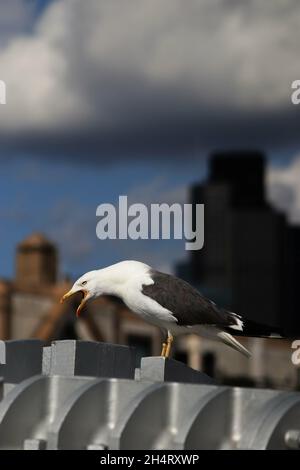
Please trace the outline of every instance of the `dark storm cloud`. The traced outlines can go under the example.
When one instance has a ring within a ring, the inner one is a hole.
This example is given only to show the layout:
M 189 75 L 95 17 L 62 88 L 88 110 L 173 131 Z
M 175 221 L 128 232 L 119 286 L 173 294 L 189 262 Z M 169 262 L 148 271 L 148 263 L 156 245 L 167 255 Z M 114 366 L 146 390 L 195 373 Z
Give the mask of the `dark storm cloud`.
M 129 125 L 125 122 L 123 127 L 102 131 L 95 126 L 90 129 L 74 130 L 64 129 L 40 133 L 32 132 L 24 134 L 20 133 L 17 139 L 12 136 L 1 136 L 1 143 L 0 154 L 7 156 L 21 153 L 30 155 L 49 156 L 57 155 L 62 158 L 81 158 L 110 163 L 112 154 L 115 158 L 137 158 L 141 157 L 158 158 L 166 157 L 175 158 L 180 158 L 185 155 L 191 158 L 199 158 L 199 151 L 208 151 L 219 148 L 261 147 L 267 150 L 279 149 L 294 151 L 299 145 L 299 118 L 297 114 L 300 110 L 281 112 L 277 115 L 256 115 L 250 116 L 225 114 L 219 113 L 204 120 L 202 116 L 196 113 L 188 118 L 177 116 L 177 120 L 161 120 L 157 109 L 157 123 L 142 121 Z
M 0 108 L 0 138 L 2 153 L 17 152 L 99 159 L 109 162 L 111 157 L 168 156 L 195 156 L 197 152 L 217 147 L 248 146 L 261 146 L 268 149 L 295 147 L 299 144 L 298 124 L 300 111 L 290 103 L 291 82 L 300 77 L 300 72 L 297 59 L 300 34 L 296 18 L 300 11 L 300 4 L 294 0 L 265 3 L 255 0 L 244 3 L 226 0 L 191 0 L 185 4 L 178 0 L 112 0 L 108 2 L 97 0 L 78 1 L 62 0 L 49 6 L 30 37 L 18 37 L 0 52 L 1 78 L 7 80 L 8 104 Z

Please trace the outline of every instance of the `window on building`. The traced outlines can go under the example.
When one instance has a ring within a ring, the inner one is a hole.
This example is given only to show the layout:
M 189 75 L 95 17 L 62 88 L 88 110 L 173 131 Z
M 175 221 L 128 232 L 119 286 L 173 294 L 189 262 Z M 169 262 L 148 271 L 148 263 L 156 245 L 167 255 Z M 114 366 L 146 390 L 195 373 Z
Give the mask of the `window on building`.
M 215 354 L 212 352 L 208 352 L 210 351 L 206 352 L 205 352 L 202 357 L 202 369 L 203 373 L 204 373 L 211 377 L 215 377 L 215 367 L 216 361 Z

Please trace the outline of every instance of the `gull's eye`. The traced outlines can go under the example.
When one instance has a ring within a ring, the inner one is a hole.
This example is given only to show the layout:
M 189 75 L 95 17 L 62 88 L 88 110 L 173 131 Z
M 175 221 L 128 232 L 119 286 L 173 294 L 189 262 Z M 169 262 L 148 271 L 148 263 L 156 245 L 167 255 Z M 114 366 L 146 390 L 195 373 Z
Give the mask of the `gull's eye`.
M 87 281 L 84 281 L 80 284 L 83 286 L 87 284 Z

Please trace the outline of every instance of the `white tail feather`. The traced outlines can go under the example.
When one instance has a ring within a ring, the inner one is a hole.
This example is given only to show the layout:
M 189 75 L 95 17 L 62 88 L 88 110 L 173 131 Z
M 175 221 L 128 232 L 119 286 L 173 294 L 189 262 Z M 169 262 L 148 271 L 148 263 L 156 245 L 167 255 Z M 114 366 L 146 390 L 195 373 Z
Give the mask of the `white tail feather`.
M 251 353 L 241 344 L 236 340 L 233 336 L 226 332 L 218 332 L 217 335 L 220 339 L 221 341 L 234 349 L 238 351 L 247 357 L 251 357 Z
M 236 324 L 228 326 L 232 329 L 235 330 L 243 331 L 244 326 L 244 322 L 242 321 L 242 317 L 239 315 L 233 312 L 228 312 L 228 314 L 232 317 L 233 317 L 236 322 Z

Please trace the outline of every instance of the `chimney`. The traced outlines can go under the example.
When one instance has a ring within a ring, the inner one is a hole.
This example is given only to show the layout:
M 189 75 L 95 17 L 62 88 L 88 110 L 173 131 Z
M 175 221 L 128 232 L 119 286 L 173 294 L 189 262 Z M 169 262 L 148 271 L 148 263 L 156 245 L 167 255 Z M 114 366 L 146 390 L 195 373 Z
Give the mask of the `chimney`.
M 56 283 L 57 277 L 57 250 L 54 244 L 49 241 L 43 234 L 38 233 L 34 233 L 18 245 L 16 259 L 16 278 L 17 284 L 23 287 L 38 287 L 42 285 L 52 285 Z

